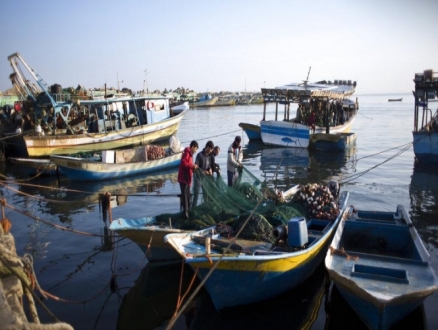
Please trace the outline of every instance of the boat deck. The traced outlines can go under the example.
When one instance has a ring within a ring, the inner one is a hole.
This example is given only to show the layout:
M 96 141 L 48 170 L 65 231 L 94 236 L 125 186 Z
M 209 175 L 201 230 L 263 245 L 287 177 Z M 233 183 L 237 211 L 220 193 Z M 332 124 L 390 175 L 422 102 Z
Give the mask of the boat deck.
M 346 220 L 344 226 L 341 238 L 336 246 L 336 250 L 332 252 L 332 261 L 329 269 L 338 274 L 342 283 L 342 276 L 345 280 L 353 281 L 357 287 L 376 297 L 386 300 L 409 294 L 424 294 L 437 288 L 437 281 L 429 262 L 424 259 L 413 238 L 409 226 L 401 223 L 401 219 L 396 213 L 358 212 L 358 215 L 365 218 Z
M 428 263 L 419 261 L 394 257 L 383 256 L 357 252 L 358 251 L 345 250 L 346 254 L 353 258 L 357 257 L 357 260 L 348 259 L 345 255 L 333 255 L 333 259 L 331 269 L 346 278 L 354 281 L 358 287 L 368 292 L 372 295 L 387 300 L 403 295 L 410 294 L 425 290 L 432 290 L 436 285 L 436 280 L 431 271 Z

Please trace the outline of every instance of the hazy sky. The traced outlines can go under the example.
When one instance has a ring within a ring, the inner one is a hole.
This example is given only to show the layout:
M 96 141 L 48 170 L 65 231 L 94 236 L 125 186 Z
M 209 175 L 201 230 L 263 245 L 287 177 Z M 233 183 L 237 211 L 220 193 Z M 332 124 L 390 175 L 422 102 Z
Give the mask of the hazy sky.
M 213 91 L 260 91 L 261 86 L 273 87 L 305 79 L 311 65 L 309 81 L 342 79 L 357 81 L 356 93 L 399 93 L 412 91 L 414 74 L 427 69 L 438 71 L 438 0 L 318 0 L 308 1 L 280 0 L 186 1 L 160 0 L 101 0 L 49 1 L 1 0 L 0 91 L 13 87 L 8 77 L 13 71 L 6 57 L 18 51 L 31 67 L 50 85 L 57 83 L 65 87 L 82 85 L 87 88 L 108 86 L 117 88 L 117 81 L 122 86 L 141 91 L 146 79 L 149 90 L 183 87 L 193 89 L 198 92 Z

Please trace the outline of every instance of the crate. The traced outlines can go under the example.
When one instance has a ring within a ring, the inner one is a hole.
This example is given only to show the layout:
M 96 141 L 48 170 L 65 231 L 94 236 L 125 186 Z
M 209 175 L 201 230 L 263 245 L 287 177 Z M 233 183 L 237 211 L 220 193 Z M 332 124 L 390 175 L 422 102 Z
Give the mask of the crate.
M 116 151 L 115 162 L 118 163 L 142 162 L 147 161 L 147 146 L 141 146 L 136 148 L 119 150 Z
M 115 154 L 114 150 L 106 150 L 102 151 L 102 162 L 105 163 L 114 163 L 115 161 Z

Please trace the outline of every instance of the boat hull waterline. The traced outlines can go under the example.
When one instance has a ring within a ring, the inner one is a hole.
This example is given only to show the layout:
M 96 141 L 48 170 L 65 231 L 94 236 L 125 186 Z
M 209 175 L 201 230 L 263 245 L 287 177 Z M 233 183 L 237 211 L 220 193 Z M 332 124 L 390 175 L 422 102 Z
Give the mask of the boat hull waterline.
M 142 162 L 122 163 L 108 163 L 93 161 L 89 161 L 80 158 L 52 155 L 51 158 L 52 162 L 58 166 L 59 170 L 72 180 L 79 181 L 94 181 L 118 178 L 154 172 L 179 166 L 181 159 L 181 153 L 177 153 L 159 159 Z

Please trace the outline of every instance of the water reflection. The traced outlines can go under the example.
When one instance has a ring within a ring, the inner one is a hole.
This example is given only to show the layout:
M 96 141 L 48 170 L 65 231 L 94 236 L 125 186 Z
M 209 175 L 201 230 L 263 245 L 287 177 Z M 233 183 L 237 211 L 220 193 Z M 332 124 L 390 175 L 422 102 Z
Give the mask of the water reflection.
M 189 287 L 194 274 L 191 270 L 189 266 L 185 265 L 183 271 L 183 275 L 181 279 L 182 262 L 161 262 L 153 263 L 149 262 L 141 272 L 134 285 L 124 297 L 119 310 L 119 315 L 117 325 L 117 330 L 128 329 L 153 329 L 161 325 L 166 321 L 170 320 L 176 309 L 179 295 L 183 295 Z M 190 322 L 192 315 L 192 309 L 190 308 L 186 315 L 182 317 L 184 323 Z M 199 283 L 196 279 L 191 289 L 194 289 Z M 182 289 L 180 294 L 180 280 L 182 284 Z
M 94 182 L 78 182 L 70 181 L 64 177 L 59 180 L 55 178 L 38 178 L 37 180 L 16 182 L 19 191 L 23 193 L 22 202 L 17 204 L 25 207 L 31 203 L 35 211 L 53 215 L 58 215 L 61 223 L 71 223 L 73 214 L 74 216 L 82 208 L 86 212 L 90 212 L 99 206 L 99 201 L 102 194 L 111 193 L 111 206 L 112 208 L 126 204 L 129 195 L 157 192 L 165 186 L 165 182 L 169 180 L 174 183 L 177 181 L 177 169 L 173 169 L 155 174 L 129 177 L 119 179 Z M 34 196 L 41 198 L 40 200 L 34 198 Z
M 411 182 L 409 188 L 409 192 L 411 208 L 410 216 L 425 243 L 433 245 L 436 249 L 438 246 L 438 229 L 437 225 L 438 211 L 438 175 L 437 166 L 432 164 L 415 164 L 411 178 Z
M 299 287 L 295 288 L 280 296 L 270 300 L 248 306 L 238 307 L 219 313 L 217 313 L 211 300 L 207 294 L 199 299 L 196 305 L 196 312 L 190 329 L 290 329 L 310 329 L 313 325 L 317 328 L 322 328 L 324 324 L 315 324 L 323 299 L 326 287 L 328 276 L 323 264 L 303 283 Z
M 207 293 L 202 289 L 185 313 L 175 324 L 175 329 L 245 329 L 309 329 L 317 323 L 318 314 L 324 299 L 325 292 L 328 287 L 328 276 L 322 263 L 312 276 L 300 286 L 280 296 L 270 300 L 248 306 L 237 307 L 218 313 Z M 181 269 L 181 263 L 148 263 L 141 273 L 135 284 L 124 297 L 123 302 L 119 310 L 119 317 L 117 323 L 117 329 L 152 329 L 164 327 L 174 314 L 178 298 Z M 184 269 L 182 281 L 182 294 L 188 287 L 193 275 L 191 269 L 186 265 Z M 318 328 L 323 327 L 325 320 L 319 320 Z M 200 283 L 196 280 L 192 290 Z
M 261 163 L 260 168 L 264 178 L 278 188 L 287 189 L 296 184 L 306 184 L 310 182 L 323 182 L 331 180 L 334 178 L 341 179 L 343 175 L 354 169 L 356 163 L 355 159 L 356 149 L 352 148 L 342 152 L 326 152 L 314 151 L 302 148 L 269 148 L 262 146 L 262 149 L 258 151 L 261 155 L 260 160 Z M 253 151 L 253 155 L 257 156 L 257 153 Z
M 260 168 L 262 172 L 262 177 L 276 187 L 285 190 L 296 184 L 299 179 L 304 179 L 308 177 L 309 157 L 309 153 L 308 149 L 302 148 L 265 148 L 261 150 L 261 155 L 260 159 L 261 163 Z

